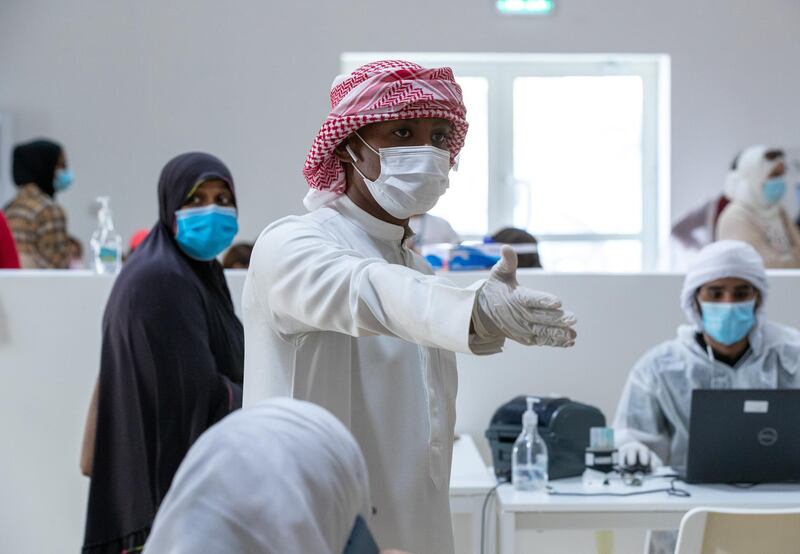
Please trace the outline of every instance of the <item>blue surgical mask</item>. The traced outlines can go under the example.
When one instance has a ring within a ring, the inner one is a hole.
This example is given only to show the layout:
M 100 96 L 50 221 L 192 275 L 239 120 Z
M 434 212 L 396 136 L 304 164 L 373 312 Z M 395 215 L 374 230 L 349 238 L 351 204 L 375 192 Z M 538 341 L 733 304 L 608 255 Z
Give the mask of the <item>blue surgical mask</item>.
M 237 210 L 232 207 L 224 207 L 216 205 L 203 206 L 205 207 L 183 209 L 175 212 L 177 224 L 176 240 L 183 251 L 191 257 L 199 260 L 208 261 L 212 260 L 230 245 L 238 231 Z
M 762 190 L 763 198 L 770 204 L 774 204 L 780 201 L 784 196 L 786 189 L 786 184 L 784 179 L 779 177 L 767 180 L 764 184 Z
M 72 172 L 68 169 L 57 169 L 54 176 L 53 182 L 54 190 L 57 192 L 62 192 L 70 187 L 74 180 L 74 176 Z
M 744 302 L 728 303 L 700 302 L 704 332 L 717 342 L 724 345 L 731 345 L 741 340 L 748 334 L 755 324 L 755 300 Z

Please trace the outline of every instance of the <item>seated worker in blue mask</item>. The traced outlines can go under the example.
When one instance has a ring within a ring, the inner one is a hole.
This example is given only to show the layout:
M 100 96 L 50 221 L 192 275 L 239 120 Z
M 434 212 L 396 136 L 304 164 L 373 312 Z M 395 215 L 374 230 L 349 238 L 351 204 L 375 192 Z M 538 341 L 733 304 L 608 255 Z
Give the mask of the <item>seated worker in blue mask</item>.
M 636 462 L 654 466 L 665 464 L 675 467 L 686 466 L 691 396 L 693 389 L 767 389 L 800 388 L 800 331 L 766 320 L 765 313 L 768 286 L 763 261 L 753 247 L 741 241 L 718 241 L 703 248 L 687 273 L 681 295 L 681 303 L 690 324 L 678 327 L 677 337 L 654 348 L 644 355 L 632 369 L 620 401 L 614 424 L 615 434 L 621 462 L 631 466 Z M 650 552 L 673 551 L 675 533 L 653 533 Z M 664 535 L 672 535 L 672 541 L 662 549 L 653 547 Z

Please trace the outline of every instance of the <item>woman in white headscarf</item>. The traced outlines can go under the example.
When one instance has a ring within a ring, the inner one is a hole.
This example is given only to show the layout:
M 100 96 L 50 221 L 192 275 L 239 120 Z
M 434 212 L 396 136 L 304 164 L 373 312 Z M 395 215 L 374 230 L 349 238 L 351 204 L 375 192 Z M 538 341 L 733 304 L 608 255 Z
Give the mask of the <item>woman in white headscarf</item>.
M 800 233 L 788 217 L 781 203 L 786 190 L 784 155 L 782 151 L 762 146 L 752 146 L 744 151 L 737 159 L 726 181 L 725 193 L 732 201 L 722 212 L 717 223 L 716 236 L 717 240 L 740 240 L 751 244 L 761 256 L 767 268 L 791 268 L 800 267 Z
M 359 515 L 367 522 L 371 511 L 367 470 L 361 451 L 350 432 L 326 410 L 312 403 L 283 398 L 266 401 L 228 416 L 201 436 L 186 456 L 157 515 L 144 552 L 163 554 L 227 553 L 270 554 L 309 553 L 320 554 L 342 554 Z

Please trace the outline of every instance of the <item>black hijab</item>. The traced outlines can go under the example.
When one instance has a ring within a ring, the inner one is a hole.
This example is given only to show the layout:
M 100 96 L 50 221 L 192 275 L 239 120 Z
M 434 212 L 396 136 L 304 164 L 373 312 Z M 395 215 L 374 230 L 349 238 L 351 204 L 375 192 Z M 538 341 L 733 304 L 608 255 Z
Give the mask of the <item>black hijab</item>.
M 54 184 L 53 183 L 57 164 L 63 148 L 57 143 L 47 140 L 36 140 L 31 142 L 18 145 L 13 150 L 13 175 L 15 183 L 19 186 L 35 183 L 43 193 L 51 197 L 55 194 Z
M 208 427 L 241 405 L 241 387 L 243 372 L 243 330 L 234 310 L 221 265 L 217 261 L 205 262 L 191 259 L 180 250 L 173 236 L 174 216 L 196 184 L 209 179 L 222 179 L 234 190 L 231 174 L 220 160 L 207 154 L 191 153 L 176 157 L 163 168 L 159 183 L 159 220 L 140 247 L 131 256 L 115 282 L 104 313 L 97 428 L 84 547 L 84 553 L 119 553 L 123 549 L 143 545 L 157 510 L 178 467 L 190 446 Z

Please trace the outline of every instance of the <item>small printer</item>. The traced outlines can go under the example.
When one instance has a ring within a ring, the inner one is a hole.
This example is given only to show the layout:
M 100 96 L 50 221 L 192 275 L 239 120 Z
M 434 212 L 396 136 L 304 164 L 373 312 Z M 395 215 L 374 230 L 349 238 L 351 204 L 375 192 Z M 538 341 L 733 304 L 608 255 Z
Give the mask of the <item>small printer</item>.
M 590 444 L 590 428 L 595 427 L 605 427 L 606 422 L 605 417 L 598 408 L 570 400 L 565 397 L 536 397 L 541 399 L 534 408 L 538 416 L 538 432 L 546 443 L 548 450 L 548 476 L 550 480 L 583 475 L 585 468 L 585 453 Z M 494 414 L 485 435 L 490 444 L 495 474 L 501 480 L 511 481 L 513 445 L 522 430 L 522 417 L 527 407 L 526 395 L 516 397 L 499 407 Z

